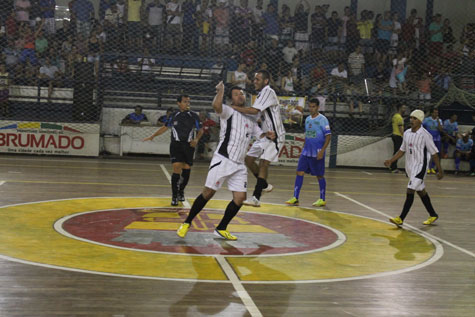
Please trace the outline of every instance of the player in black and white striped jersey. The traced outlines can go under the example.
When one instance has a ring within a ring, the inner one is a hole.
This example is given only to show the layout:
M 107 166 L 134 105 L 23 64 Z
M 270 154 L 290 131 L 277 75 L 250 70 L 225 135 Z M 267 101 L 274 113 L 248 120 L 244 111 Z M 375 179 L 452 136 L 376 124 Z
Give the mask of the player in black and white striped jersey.
M 259 128 L 255 117 L 242 114 L 231 107 L 223 103 L 224 89 L 224 84 L 221 82 L 216 86 L 217 92 L 213 102 L 213 107 L 220 118 L 220 140 L 216 150 L 211 161 L 208 174 L 203 192 L 196 198 L 185 222 L 181 225 L 177 231 L 177 235 L 181 237 L 185 237 L 191 225 L 192 221 L 214 195 L 217 190 L 227 181 L 229 191 L 230 189 L 233 193 L 233 198 L 226 208 L 224 216 L 215 231 L 216 235 L 227 240 L 236 240 L 238 239 L 227 230 L 227 226 L 240 209 L 246 197 L 247 187 L 247 169 L 244 163 L 246 152 L 250 142 L 251 137 L 255 136 L 258 140 L 262 138 L 271 140 L 275 137 L 275 133 L 269 131 L 265 133 Z M 232 106 L 239 107 L 244 107 L 246 99 L 242 88 L 236 86 L 231 89 L 229 98 L 232 100 Z
M 438 150 L 433 140 L 432 136 L 427 130 L 422 127 L 422 122 L 424 119 L 424 112 L 420 110 L 414 110 L 410 115 L 411 128 L 404 132 L 403 141 L 399 151 L 390 159 L 386 160 L 384 164 L 388 167 L 395 161 L 405 155 L 405 167 L 406 173 L 409 178 L 406 200 L 402 211 L 399 217 L 392 218 L 388 219 L 397 226 L 401 226 L 411 207 L 414 199 L 414 192 L 417 192 L 430 216 L 423 224 L 430 225 L 439 218 L 432 205 L 428 194 L 425 189 L 424 179 L 427 171 L 429 162 L 431 158 L 436 165 L 438 173 L 437 174 L 438 179 L 442 178 L 443 174 L 438 155 Z
M 271 76 L 269 72 L 265 70 L 260 70 L 255 74 L 254 81 L 255 89 L 259 92 L 255 101 L 252 107 L 242 108 L 244 107 L 234 107 L 235 110 L 245 114 L 256 115 L 260 115 L 263 131 L 274 131 L 276 135 L 276 139 L 272 141 L 264 139 L 258 140 L 254 142 L 246 157 L 246 164 L 257 179 L 257 183 L 254 190 L 252 198 L 244 202 L 245 205 L 260 206 L 260 198 L 263 192 L 272 192 L 273 186 L 267 183 L 268 168 L 271 162 L 277 162 L 279 154 L 283 146 L 285 139 L 285 129 L 281 117 L 280 107 L 278 98 L 275 92 L 269 85 Z M 258 158 L 260 159 L 259 166 L 254 162 Z

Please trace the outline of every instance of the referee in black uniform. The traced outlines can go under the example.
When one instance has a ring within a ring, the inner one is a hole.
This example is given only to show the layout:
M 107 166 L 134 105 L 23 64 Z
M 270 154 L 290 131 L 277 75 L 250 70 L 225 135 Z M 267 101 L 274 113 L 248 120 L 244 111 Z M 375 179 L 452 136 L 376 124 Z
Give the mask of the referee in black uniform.
M 154 137 L 158 136 L 165 132 L 167 129 L 171 129 L 170 156 L 173 168 L 173 173 L 171 178 L 172 194 L 171 206 L 177 206 L 179 201 L 185 201 L 184 190 L 189 180 L 191 167 L 193 163 L 194 152 L 199 140 L 203 134 L 203 129 L 202 129 L 198 114 L 189 110 L 190 102 L 190 97 L 187 95 L 182 95 L 177 98 L 177 103 L 179 110 L 170 116 L 166 124 L 150 136 L 142 141 L 152 141 Z

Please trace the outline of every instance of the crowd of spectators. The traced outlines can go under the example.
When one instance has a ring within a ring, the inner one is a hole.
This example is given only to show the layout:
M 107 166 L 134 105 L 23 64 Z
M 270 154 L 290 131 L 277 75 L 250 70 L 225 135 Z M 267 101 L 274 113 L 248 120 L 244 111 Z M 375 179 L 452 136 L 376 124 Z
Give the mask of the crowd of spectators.
M 454 80 L 461 88 L 474 89 L 475 45 L 475 23 L 470 23 L 464 26 L 460 36 L 455 36 L 450 20 L 437 13 L 427 24 L 414 8 L 403 22 L 397 13 L 362 10 L 359 17 L 346 6 L 343 12 L 332 11 L 330 5 L 318 5 L 312 8 L 307 0 L 296 1 L 294 9 L 285 4 L 277 9 L 273 4 L 258 0 L 255 7 L 248 7 L 248 0 L 171 0 L 167 2 L 163 0 L 102 0 L 96 13 L 90 0 L 73 0 L 69 2 L 70 19 L 64 19 L 58 28 L 55 16 L 56 0 L 15 0 L 12 8 L 4 8 L 1 24 L 0 43 L 2 50 L 1 63 L 5 65 L 6 71 L 16 84 L 33 85 L 44 82 L 49 88 L 49 97 L 54 86 L 68 84 L 66 79 L 74 77 L 75 65 L 79 63 L 92 63 L 97 76 L 101 59 L 105 52 L 123 56 L 133 54 L 142 70 L 150 69 L 158 60 L 152 57 L 164 53 L 176 55 L 215 56 L 234 59 L 240 67 L 233 76 L 233 82 L 249 89 L 252 73 L 257 69 L 266 68 L 273 74 L 272 83 L 283 94 L 335 94 L 352 95 L 365 93 L 404 95 L 413 94 L 427 103 L 432 99 L 434 90 L 441 92 L 446 91 Z M 130 58 L 120 57 L 114 63 L 114 70 L 126 73 Z

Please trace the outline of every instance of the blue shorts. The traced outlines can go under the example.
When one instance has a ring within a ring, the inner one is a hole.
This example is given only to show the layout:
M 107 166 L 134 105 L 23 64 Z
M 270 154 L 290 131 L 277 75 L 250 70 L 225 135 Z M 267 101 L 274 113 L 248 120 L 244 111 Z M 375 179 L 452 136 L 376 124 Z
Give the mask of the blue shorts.
M 298 162 L 297 171 L 300 172 L 302 171 L 313 176 L 322 176 L 324 175 L 325 165 L 325 158 L 321 159 L 322 160 L 317 160 L 316 157 L 312 157 L 301 155 Z

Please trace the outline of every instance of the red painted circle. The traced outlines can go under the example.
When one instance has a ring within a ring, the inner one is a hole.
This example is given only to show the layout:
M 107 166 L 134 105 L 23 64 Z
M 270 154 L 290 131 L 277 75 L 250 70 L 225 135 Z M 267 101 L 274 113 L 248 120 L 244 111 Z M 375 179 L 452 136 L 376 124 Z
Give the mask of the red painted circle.
M 226 241 L 213 235 L 214 228 L 219 224 L 224 211 L 204 210 L 194 219 L 192 226 L 184 240 L 176 235 L 176 230 L 185 219 L 187 215 L 187 210 L 179 210 L 172 208 L 155 208 L 153 209 L 123 209 L 102 211 L 80 214 L 65 220 L 62 226 L 65 231 L 76 237 L 94 242 L 118 247 L 156 252 L 165 252 L 191 254 L 222 255 L 231 255 L 284 254 L 317 250 L 333 244 L 338 238 L 335 232 L 318 224 L 297 219 L 267 214 L 241 212 L 236 216 L 228 227 L 229 231 L 238 237 L 238 241 Z

